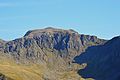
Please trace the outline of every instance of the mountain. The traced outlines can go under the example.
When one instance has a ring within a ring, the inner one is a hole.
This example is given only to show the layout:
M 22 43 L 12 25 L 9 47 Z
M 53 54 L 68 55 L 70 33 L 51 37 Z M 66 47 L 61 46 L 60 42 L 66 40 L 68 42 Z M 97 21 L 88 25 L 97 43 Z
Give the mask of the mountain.
M 97 45 L 101 44 L 105 42 L 105 40 L 97 38 L 96 36 L 82 35 L 77 33 L 76 31 L 72 30 L 66 30 L 51 28 L 44 28 L 46 29 L 31 30 L 27 32 L 24 36 L 24 37 L 10 41 L 2 43 L 0 49 L 1 52 L 8 53 L 14 56 L 17 60 L 26 59 L 34 59 L 36 62 L 36 60 L 41 63 L 41 62 L 48 61 L 48 56 L 50 52 L 56 54 L 51 54 L 59 58 L 68 59 L 73 59 L 74 56 L 78 55 L 88 47 L 92 45 Z M 51 59 L 53 59 L 52 57 Z
M 0 60 L 1 58 L 0 64 L 0 68 L 1 66 L 0 72 L 11 78 L 15 80 L 58 80 L 77 80 L 81 79 L 81 75 L 80 77 L 75 71 L 78 67 L 81 68 L 85 66 L 78 65 L 72 62 L 75 56 L 79 55 L 87 49 L 88 47 L 97 45 L 101 45 L 105 43 L 106 41 L 107 40 L 100 39 L 95 36 L 80 34 L 77 32 L 71 29 L 69 30 L 58 29 L 50 27 L 43 29 L 29 30 L 23 37 L 10 41 L 6 41 L 0 40 Z M 24 76 L 23 78 L 23 74 L 25 74 Z M 77 68 L 75 67 L 76 65 L 77 67 Z
M 86 78 L 91 77 L 95 79 L 96 80 L 120 80 L 120 36 L 116 36 L 118 37 L 115 37 L 112 39 L 106 42 L 105 44 L 96 46 L 92 46 L 86 49 L 87 50 L 80 55 L 76 57 L 75 58 L 75 62 L 80 63 L 78 64 L 87 63 L 87 67 L 84 69 L 79 71 L 78 73 L 82 76 Z

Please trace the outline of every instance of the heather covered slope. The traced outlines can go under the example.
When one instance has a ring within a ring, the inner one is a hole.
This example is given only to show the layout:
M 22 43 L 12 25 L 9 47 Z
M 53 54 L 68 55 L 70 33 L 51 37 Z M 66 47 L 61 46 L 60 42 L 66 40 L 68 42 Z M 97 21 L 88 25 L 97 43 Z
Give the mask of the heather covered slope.
M 79 74 L 83 76 L 84 77 L 91 77 L 97 80 L 119 80 L 120 78 L 120 36 L 116 37 L 110 40 L 106 43 L 104 45 L 94 46 L 89 47 L 86 51 L 79 56 L 78 55 L 75 59 L 76 62 L 81 64 L 82 63 L 87 63 L 87 67 L 84 69 L 79 71 Z

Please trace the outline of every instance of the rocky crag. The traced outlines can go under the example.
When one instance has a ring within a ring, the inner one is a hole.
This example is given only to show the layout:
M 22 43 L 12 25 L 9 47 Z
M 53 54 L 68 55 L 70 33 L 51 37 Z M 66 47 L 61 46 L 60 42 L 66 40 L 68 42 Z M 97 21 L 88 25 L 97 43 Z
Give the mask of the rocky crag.
M 101 45 L 105 43 L 106 41 L 107 40 L 100 39 L 95 36 L 86 35 L 82 34 L 80 34 L 77 32 L 71 29 L 69 30 L 57 29 L 49 27 L 44 29 L 31 30 L 26 33 L 22 38 L 14 39 L 16 40 L 8 41 L 0 40 L 0 51 L 1 55 L 4 55 L 8 57 L 6 58 L 14 59 L 14 61 L 18 64 L 24 64 L 26 65 L 31 63 L 38 64 L 43 64 L 50 68 L 52 70 L 56 70 L 60 71 L 69 70 L 69 68 L 73 69 L 74 68 L 73 61 L 74 57 L 79 55 L 83 52 L 89 47 L 92 46 Z

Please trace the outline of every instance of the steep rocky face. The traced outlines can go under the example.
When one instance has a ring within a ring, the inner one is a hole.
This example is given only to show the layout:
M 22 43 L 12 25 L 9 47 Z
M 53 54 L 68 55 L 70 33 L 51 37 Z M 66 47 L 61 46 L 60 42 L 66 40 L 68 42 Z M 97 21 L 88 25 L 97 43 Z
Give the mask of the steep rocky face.
M 100 44 L 104 42 L 104 40 L 98 39 L 96 36 L 82 35 L 79 34 L 73 30 L 67 30 L 57 29 L 51 28 L 47 28 L 45 29 L 37 30 L 29 31 L 26 33 L 24 37 L 33 38 L 37 43 L 40 48 L 45 48 L 54 49 L 60 52 L 60 51 L 66 53 L 70 52 L 70 50 L 74 50 L 78 52 L 79 52 L 81 48 L 81 51 L 83 47 L 87 47 L 87 46 Z
M 82 52 L 88 47 L 92 45 L 99 45 L 104 43 L 106 41 L 101 39 L 100 39 L 95 36 L 92 36 L 80 34 L 79 33 L 75 31 L 70 29 L 70 30 L 57 29 L 49 27 L 49 28 L 35 30 L 31 30 L 27 32 L 24 36 L 24 37 L 10 41 L 6 42 L 5 43 L 0 45 L 0 50 L 2 53 L 11 54 L 17 62 L 27 63 L 31 62 L 38 63 L 45 63 L 46 65 L 53 66 L 53 65 L 55 66 L 51 68 L 56 68 L 60 67 L 64 69 L 65 69 L 66 66 L 70 66 L 67 64 L 71 64 L 72 61 L 75 56 L 80 54 Z
M 119 70 L 120 66 L 120 36 L 119 36 L 117 37 L 116 37 L 110 40 L 106 43 L 103 45 L 89 47 L 86 51 L 79 56 L 78 55 L 75 59 L 76 62 L 81 64 L 83 63 L 87 63 L 87 67 L 84 69 L 79 71 L 80 75 L 82 75 L 84 77 L 91 77 L 95 79 L 96 80 L 119 80 L 120 78 L 120 68 Z
M 20 38 L 10 41 L 6 41 L 8 42 L 1 40 L 0 43 L 0 57 L 1 61 L 0 64 L 2 64 L 9 69 L 9 67 L 13 70 L 13 71 L 17 69 L 11 65 L 16 62 L 17 64 L 14 64 L 15 65 L 20 66 L 18 64 L 23 65 L 25 65 L 25 67 L 21 67 L 19 68 L 25 70 L 25 74 L 32 74 L 30 73 L 26 73 L 27 70 L 29 70 L 31 73 L 31 69 L 30 70 L 27 68 L 26 70 L 26 65 L 37 65 L 34 67 L 35 66 L 31 67 L 34 68 L 37 66 L 38 71 L 33 69 L 32 69 L 34 74 L 40 77 L 41 71 L 41 66 L 45 66 L 42 69 L 45 69 L 46 71 L 43 76 L 45 79 L 54 80 L 62 80 L 60 79 L 65 77 L 63 76 L 66 75 L 70 74 L 71 75 L 70 77 L 69 75 L 67 79 L 66 76 L 64 80 L 68 80 L 69 77 L 72 78 L 75 78 L 72 80 L 79 80 L 81 77 L 76 74 L 78 73 L 74 72 L 79 68 L 83 68 L 85 66 L 83 65 L 77 65 L 73 63 L 72 62 L 74 57 L 80 54 L 85 51 L 86 48 L 90 46 L 103 44 L 107 41 L 106 40 L 100 39 L 95 36 L 86 35 L 80 34 L 77 32 L 71 29 L 69 30 L 57 29 L 49 27 L 49 28 L 33 30 L 28 31 L 22 38 Z M 8 66 L 10 67 L 6 66 L 7 64 L 11 64 Z M 6 63 L 2 62 L 4 61 L 8 62 Z M 51 75 L 55 75 L 56 76 L 51 76 Z M 0 65 L 1 66 L 4 68 L 2 65 Z M 35 73 L 36 71 L 37 73 L 37 74 Z M 8 59 L 10 60 L 5 60 Z M 2 69 L 1 70 L 4 72 Z M 19 72 L 21 72 L 20 70 Z M 62 75 L 63 77 L 61 77 Z M 13 76 L 12 78 L 14 78 Z M 27 79 L 29 80 L 29 78 Z M 6 68 L 5 69 L 6 71 Z M 74 77 L 75 76 L 77 77 Z M 35 78 L 36 80 L 36 77 Z M 59 76 L 59 79 L 58 78 Z

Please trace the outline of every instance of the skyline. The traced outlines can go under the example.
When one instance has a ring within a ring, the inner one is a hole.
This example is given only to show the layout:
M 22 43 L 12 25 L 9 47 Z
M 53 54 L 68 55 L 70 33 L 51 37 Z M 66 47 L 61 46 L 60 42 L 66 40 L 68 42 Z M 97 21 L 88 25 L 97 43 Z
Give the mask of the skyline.
M 12 0 L 2 0 L 4 1 L 0 1 L 0 29 L 0 39 L 7 40 L 12 40 L 18 38 L 23 37 L 25 33 L 29 30 L 40 29 L 51 26 L 55 28 L 69 29 L 73 29 L 81 34 L 92 35 L 94 35 L 100 38 L 106 39 L 110 39 L 113 37 L 120 35 L 120 30 L 119 32 L 120 26 L 120 9 L 120 1 L 118 0 L 103 0 L 99 1 L 93 0 L 76 0 L 72 1 L 68 0 L 53 0 L 49 1 L 45 0 L 18 0 L 20 1 Z

